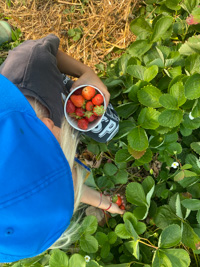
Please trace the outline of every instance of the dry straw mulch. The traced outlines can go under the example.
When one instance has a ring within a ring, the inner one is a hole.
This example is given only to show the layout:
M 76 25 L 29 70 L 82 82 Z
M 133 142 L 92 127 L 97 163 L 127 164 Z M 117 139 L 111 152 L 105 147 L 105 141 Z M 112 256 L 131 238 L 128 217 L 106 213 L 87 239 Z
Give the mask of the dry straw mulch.
M 130 23 L 134 16 L 134 12 L 137 10 L 140 0 L 67 0 L 5 0 L 0 0 L 0 13 L 12 18 L 9 21 L 12 26 L 20 28 L 23 34 L 23 39 L 37 39 L 45 36 L 50 33 L 56 34 L 61 39 L 60 48 L 65 52 L 95 69 L 95 64 L 101 63 L 105 64 L 105 56 L 114 51 L 114 48 L 124 49 L 135 40 L 135 36 L 129 30 Z M 69 29 L 77 29 L 78 27 L 82 32 L 81 38 L 77 41 L 73 41 L 72 37 L 69 37 L 68 32 Z M 6 1 L 11 1 L 11 7 L 7 6 Z

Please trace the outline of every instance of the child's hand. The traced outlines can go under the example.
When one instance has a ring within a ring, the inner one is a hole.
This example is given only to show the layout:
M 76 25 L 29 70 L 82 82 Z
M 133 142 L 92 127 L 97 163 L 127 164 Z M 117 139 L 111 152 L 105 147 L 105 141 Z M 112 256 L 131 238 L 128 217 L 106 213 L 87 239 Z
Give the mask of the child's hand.
M 87 84 L 96 86 L 104 95 L 105 96 L 106 104 L 107 106 L 109 103 L 110 98 L 110 94 L 107 89 L 107 88 L 95 73 L 94 71 L 90 69 L 90 70 L 81 75 L 73 84 L 71 90 L 72 90 L 77 87 L 81 85 Z

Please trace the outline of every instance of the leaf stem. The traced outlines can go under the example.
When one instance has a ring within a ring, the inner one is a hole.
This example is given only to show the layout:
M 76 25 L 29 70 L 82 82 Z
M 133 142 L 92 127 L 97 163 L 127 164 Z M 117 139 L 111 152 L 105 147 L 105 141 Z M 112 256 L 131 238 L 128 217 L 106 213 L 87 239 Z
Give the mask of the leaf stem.
M 153 248 L 157 250 L 158 248 L 158 247 L 151 245 L 148 244 L 140 240 L 139 241 L 139 242 L 145 245 Z

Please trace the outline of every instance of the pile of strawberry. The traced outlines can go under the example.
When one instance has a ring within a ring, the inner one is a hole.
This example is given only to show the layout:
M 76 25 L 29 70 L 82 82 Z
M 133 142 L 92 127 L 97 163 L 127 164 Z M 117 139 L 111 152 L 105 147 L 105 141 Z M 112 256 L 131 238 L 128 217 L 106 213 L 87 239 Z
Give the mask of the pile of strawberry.
M 90 86 L 86 86 L 86 87 L 78 89 L 71 95 L 69 100 L 68 101 L 66 106 L 66 110 L 70 117 L 72 117 L 77 120 L 77 124 L 80 129 L 87 130 L 88 128 L 88 124 L 104 114 L 104 108 L 103 104 L 104 100 L 102 95 L 95 90 L 96 89 Z

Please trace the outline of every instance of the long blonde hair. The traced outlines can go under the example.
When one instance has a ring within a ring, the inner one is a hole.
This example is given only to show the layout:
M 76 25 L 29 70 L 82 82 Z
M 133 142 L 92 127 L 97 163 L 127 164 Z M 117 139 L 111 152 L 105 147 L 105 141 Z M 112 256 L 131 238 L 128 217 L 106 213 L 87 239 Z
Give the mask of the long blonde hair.
M 67 159 L 73 174 L 73 178 L 74 188 L 74 213 L 78 209 L 80 202 L 82 191 L 83 180 L 82 167 L 74 162 L 74 160 L 79 140 L 78 136 L 78 132 L 73 129 L 68 123 L 65 118 L 61 124 L 60 145 L 66 158 Z M 72 238 L 75 234 L 78 227 L 78 220 L 74 220 L 70 225 L 65 231 L 62 235 L 50 248 L 50 249 L 66 247 L 72 242 Z M 26 96 L 27 99 L 36 113 L 37 117 L 41 119 L 45 117 L 49 118 L 49 113 L 46 107 L 45 107 L 38 101 L 32 97 Z

